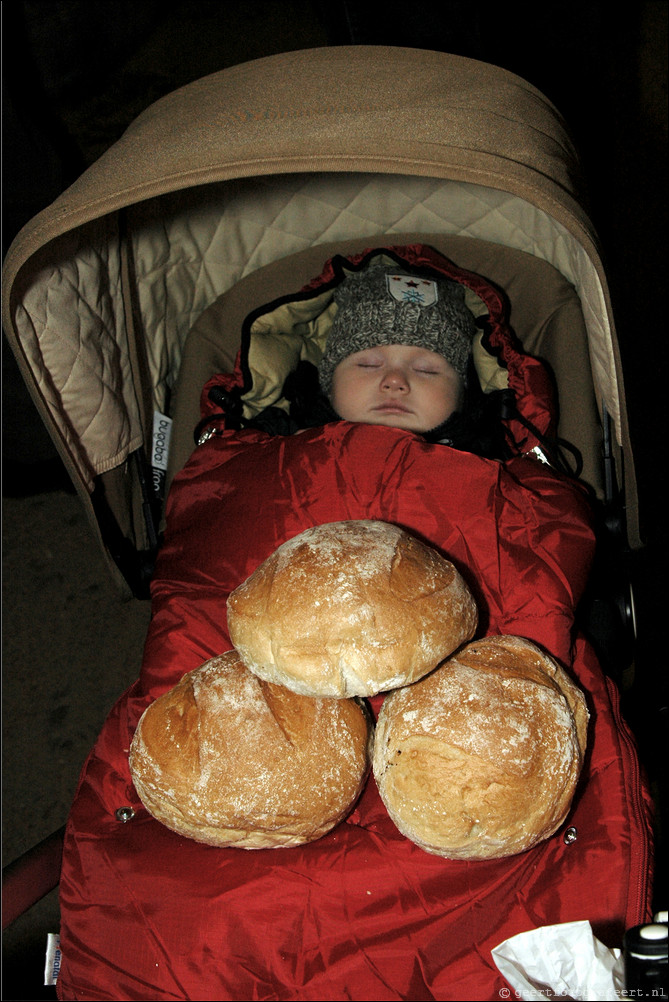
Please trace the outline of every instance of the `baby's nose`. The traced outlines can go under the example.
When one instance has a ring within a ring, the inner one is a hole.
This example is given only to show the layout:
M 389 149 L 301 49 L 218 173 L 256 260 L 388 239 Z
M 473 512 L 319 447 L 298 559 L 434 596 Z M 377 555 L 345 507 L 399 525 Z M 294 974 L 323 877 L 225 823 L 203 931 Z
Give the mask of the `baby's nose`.
M 402 369 L 396 368 L 388 369 L 384 374 L 382 381 L 383 388 L 402 389 L 408 388 L 408 381 L 405 373 Z

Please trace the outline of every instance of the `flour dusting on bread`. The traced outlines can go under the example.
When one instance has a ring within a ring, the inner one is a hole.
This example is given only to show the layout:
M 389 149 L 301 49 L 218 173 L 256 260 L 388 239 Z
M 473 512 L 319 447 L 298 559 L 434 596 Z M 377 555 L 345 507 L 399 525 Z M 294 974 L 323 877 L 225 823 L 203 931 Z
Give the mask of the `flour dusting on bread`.
M 473 636 L 478 618 L 475 602 L 463 578 L 450 561 L 397 526 L 382 521 L 354 520 L 323 524 L 307 530 L 280 546 L 228 599 L 228 626 L 231 639 L 251 670 L 260 677 L 306 695 L 343 697 L 367 696 L 412 682 L 434 669 L 447 656 Z
M 572 800 L 583 761 L 588 715 L 583 695 L 556 662 L 531 643 L 519 637 L 489 637 L 465 646 L 425 679 L 392 693 L 383 704 L 376 727 L 373 768 L 380 794 L 395 824 L 406 836 L 429 852 L 454 859 L 496 859 L 525 851 L 551 835 L 564 821 Z
M 149 706 L 140 720 L 130 751 L 130 768 L 137 791 L 147 811 L 168 827 L 188 837 L 211 845 L 253 848 L 299 845 L 323 836 L 347 814 L 360 793 L 369 768 L 371 725 L 367 712 L 357 700 L 312 699 L 264 682 L 249 672 L 235 651 L 213 659 L 183 678 L 177 686 Z

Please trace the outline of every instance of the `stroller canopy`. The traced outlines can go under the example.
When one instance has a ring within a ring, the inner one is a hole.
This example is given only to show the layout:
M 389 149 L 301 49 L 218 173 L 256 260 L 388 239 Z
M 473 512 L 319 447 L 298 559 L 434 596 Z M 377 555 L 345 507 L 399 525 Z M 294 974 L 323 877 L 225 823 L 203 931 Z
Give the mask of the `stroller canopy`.
M 575 288 L 582 304 L 595 394 L 602 417 L 610 415 L 624 467 L 628 536 L 637 545 L 636 493 L 619 357 L 607 284 L 594 230 L 585 209 L 577 155 L 557 110 L 537 89 L 503 69 L 444 53 L 380 46 L 345 46 L 292 52 L 228 68 L 175 91 L 148 108 L 92 167 L 20 232 L 8 252 L 4 266 L 3 325 L 34 400 L 85 502 L 100 476 L 123 466 L 132 452 L 149 444 L 153 411 L 168 411 L 186 334 L 205 308 L 246 274 L 294 252 L 328 241 L 406 231 L 457 234 L 523 250 L 552 264 Z

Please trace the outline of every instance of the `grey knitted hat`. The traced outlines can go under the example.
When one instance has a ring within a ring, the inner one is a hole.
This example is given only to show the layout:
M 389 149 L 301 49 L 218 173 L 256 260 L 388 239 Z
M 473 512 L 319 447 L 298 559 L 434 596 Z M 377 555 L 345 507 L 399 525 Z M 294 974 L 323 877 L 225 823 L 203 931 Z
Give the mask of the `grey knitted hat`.
M 465 304 L 464 288 L 455 281 L 413 275 L 399 267 L 377 263 L 366 270 L 348 275 L 333 294 L 337 309 L 319 368 L 320 386 L 326 394 L 330 393 L 335 368 L 343 359 L 356 352 L 381 345 L 398 344 L 424 347 L 445 357 L 465 382 L 473 335 L 476 330 L 473 314 Z

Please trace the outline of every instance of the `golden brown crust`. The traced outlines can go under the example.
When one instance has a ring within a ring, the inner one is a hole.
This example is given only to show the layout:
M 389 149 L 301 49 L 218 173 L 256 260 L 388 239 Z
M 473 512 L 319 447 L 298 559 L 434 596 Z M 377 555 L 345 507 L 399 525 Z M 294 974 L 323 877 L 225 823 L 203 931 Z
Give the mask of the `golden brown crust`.
M 373 762 L 374 774 L 384 803 L 400 831 L 427 851 L 453 859 L 497 858 L 522 852 L 551 835 L 566 818 L 579 776 L 585 750 L 588 714 L 583 694 L 556 663 L 531 642 L 515 637 L 491 637 L 469 644 L 422 681 L 391 694 L 383 704 L 377 724 Z
M 263 678 L 307 695 L 343 697 L 372 695 L 417 680 L 474 635 L 477 622 L 476 605 L 462 577 L 448 560 L 398 527 L 381 521 L 359 520 L 325 524 L 306 531 L 279 547 L 250 577 L 231 594 L 228 603 L 228 626 L 231 639 L 251 670 Z
M 148 811 L 166 826 L 186 836 L 211 845 L 255 848 L 299 845 L 323 836 L 347 814 L 361 791 L 368 770 L 371 726 L 365 709 L 355 700 L 311 699 L 262 681 L 248 671 L 234 650 L 212 660 L 184 677 L 173 690 L 158 698 L 143 714 L 130 748 L 130 768 L 137 792 Z

